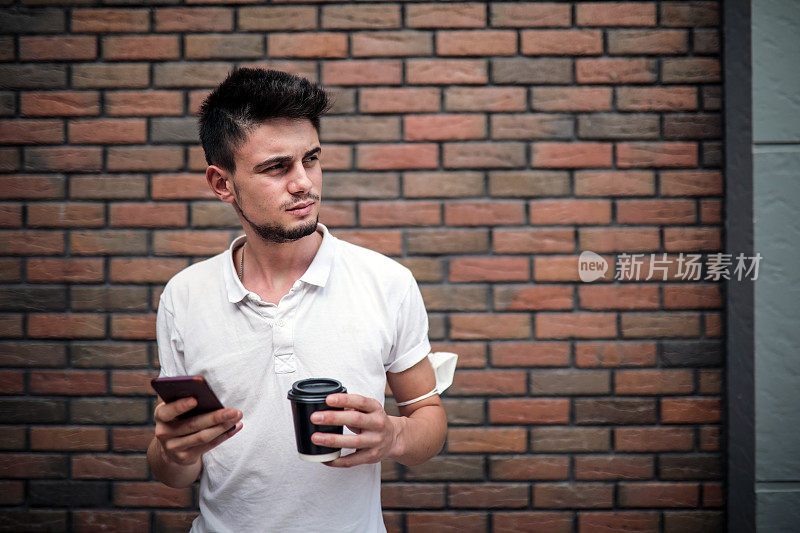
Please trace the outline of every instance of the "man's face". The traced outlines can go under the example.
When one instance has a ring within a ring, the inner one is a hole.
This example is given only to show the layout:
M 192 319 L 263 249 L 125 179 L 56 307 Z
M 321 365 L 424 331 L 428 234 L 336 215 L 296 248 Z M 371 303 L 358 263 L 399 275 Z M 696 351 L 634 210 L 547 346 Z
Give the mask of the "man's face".
M 266 240 L 274 242 L 290 242 L 311 234 L 316 230 L 321 197 L 322 177 L 319 157 L 321 149 L 317 132 L 308 119 L 269 119 L 249 133 L 246 142 L 240 146 L 235 155 L 236 171 L 229 182 L 234 198 L 234 206 L 244 222 Z

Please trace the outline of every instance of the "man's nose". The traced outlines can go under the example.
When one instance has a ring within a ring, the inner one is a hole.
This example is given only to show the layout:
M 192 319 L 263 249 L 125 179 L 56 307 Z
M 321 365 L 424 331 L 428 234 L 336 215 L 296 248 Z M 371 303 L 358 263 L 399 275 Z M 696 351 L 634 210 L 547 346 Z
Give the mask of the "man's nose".
M 293 166 L 288 186 L 289 192 L 294 193 L 306 191 L 310 189 L 312 185 L 312 182 L 308 175 L 307 170 L 301 161 Z

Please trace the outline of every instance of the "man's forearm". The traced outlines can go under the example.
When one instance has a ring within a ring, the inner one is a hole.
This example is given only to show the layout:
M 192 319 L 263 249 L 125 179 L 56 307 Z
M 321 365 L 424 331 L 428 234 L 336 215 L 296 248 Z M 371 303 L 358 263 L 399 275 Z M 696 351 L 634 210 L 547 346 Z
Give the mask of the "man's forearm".
M 164 484 L 171 487 L 178 488 L 186 487 L 192 484 L 198 477 L 202 469 L 202 460 L 190 465 L 180 465 L 169 460 L 165 455 L 160 442 L 154 437 L 148 448 L 147 456 L 150 467 L 155 477 Z
M 411 466 L 421 464 L 436 455 L 442 449 L 446 435 L 447 427 L 447 422 L 444 409 L 438 405 L 430 405 L 418 408 L 408 417 L 389 417 L 396 429 L 395 445 L 391 453 L 390 458 L 404 465 Z

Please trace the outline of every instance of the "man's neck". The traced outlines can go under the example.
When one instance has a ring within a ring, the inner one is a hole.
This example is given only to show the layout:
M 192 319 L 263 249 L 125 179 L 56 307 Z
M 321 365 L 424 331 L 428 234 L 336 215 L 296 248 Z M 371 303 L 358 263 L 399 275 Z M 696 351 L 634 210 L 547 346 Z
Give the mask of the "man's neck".
M 253 232 L 246 229 L 246 244 L 240 248 L 234 258 L 237 271 L 242 267 L 242 283 L 248 289 L 260 295 L 263 300 L 277 302 L 305 272 L 312 262 L 322 242 L 322 236 L 319 230 L 298 240 L 286 243 L 278 243 L 265 240 Z M 244 253 L 244 261 L 242 262 L 242 253 Z

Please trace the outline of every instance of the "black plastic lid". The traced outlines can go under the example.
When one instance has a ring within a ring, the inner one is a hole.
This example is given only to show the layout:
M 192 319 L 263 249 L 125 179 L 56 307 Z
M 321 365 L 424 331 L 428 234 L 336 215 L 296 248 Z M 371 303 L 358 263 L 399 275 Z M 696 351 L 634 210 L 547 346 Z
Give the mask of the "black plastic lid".
M 287 396 L 290 400 L 297 401 L 316 402 L 323 401 L 329 394 L 340 393 L 346 393 L 346 388 L 337 380 L 329 378 L 312 378 L 297 381 L 293 383 L 292 387 Z

